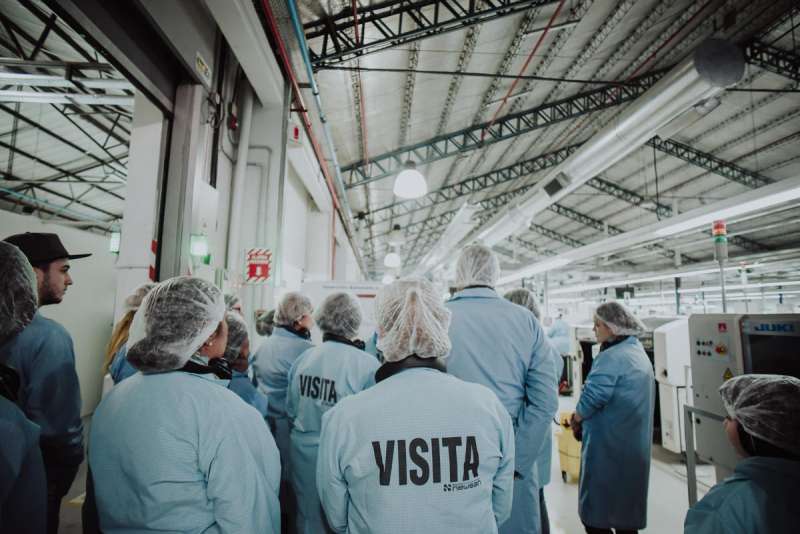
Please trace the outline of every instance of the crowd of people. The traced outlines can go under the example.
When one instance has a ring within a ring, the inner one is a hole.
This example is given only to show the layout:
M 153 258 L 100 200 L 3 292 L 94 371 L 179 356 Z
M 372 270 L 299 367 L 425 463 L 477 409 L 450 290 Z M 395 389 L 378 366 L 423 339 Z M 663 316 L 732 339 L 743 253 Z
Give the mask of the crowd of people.
M 113 330 L 102 366 L 115 383 L 95 409 L 86 445 L 72 339 L 64 327 L 40 314 L 39 307 L 59 303 L 71 282 L 69 260 L 86 256 L 69 254 L 54 233 L 9 236 L 0 246 L 0 533 L 56 533 L 60 505 L 88 451 L 83 532 L 295 533 L 550 533 L 544 490 L 550 479 L 553 417 L 557 411 L 563 352 L 542 327 L 534 293 L 518 288 L 501 297 L 494 289 L 501 270 L 492 250 L 477 244 L 463 249 L 456 266 L 456 292 L 445 302 L 430 281 L 405 278 L 383 287 L 375 299 L 375 332 L 365 343 L 357 339 L 364 319 L 358 300 L 348 293 L 333 293 L 315 307 L 308 297 L 295 291 L 283 295 L 274 312 L 257 314 L 254 327 L 265 340 L 253 352 L 240 300 L 201 278 L 183 276 L 139 287 L 124 303 L 124 315 Z M 582 443 L 578 513 L 587 533 L 630 533 L 646 527 L 655 387 L 653 368 L 637 338 L 644 326 L 627 308 L 609 301 L 595 310 L 594 328 L 600 348 L 569 426 Z M 789 497 L 800 481 L 800 379 L 770 375 L 745 375 L 727 381 L 719 393 L 730 415 L 725 424 L 730 441 L 743 458 L 734 476 L 715 487 L 687 514 L 686 534 L 791 532 L 798 517 Z M 323 341 L 315 345 L 310 334 L 316 324 Z

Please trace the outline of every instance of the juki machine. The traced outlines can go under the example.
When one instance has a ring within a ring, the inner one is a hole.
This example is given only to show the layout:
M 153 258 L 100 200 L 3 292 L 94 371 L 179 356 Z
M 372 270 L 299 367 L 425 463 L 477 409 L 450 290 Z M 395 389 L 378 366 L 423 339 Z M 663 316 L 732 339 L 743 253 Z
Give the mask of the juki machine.
M 689 492 L 690 504 L 696 502 L 696 484 L 694 470 L 694 457 L 691 436 L 695 436 L 697 458 L 715 464 L 718 480 L 733 470 L 737 462 L 736 454 L 726 438 L 721 421 L 727 415 L 717 389 L 727 380 L 741 374 L 782 374 L 800 378 L 800 314 L 766 314 L 760 315 L 704 314 L 690 316 L 689 321 L 689 344 L 691 351 L 691 367 L 694 409 L 690 407 L 686 410 L 691 414 L 690 423 L 686 425 L 687 440 L 687 462 L 689 469 Z

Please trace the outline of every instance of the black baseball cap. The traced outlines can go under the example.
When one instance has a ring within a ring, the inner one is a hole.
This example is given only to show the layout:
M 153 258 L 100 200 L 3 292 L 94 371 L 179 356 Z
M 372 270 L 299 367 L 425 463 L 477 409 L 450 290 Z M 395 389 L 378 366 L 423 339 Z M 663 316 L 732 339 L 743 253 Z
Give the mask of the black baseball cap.
M 23 252 L 30 262 L 34 266 L 64 258 L 71 259 L 81 259 L 92 255 L 90 254 L 70 254 L 63 245 L 57 234 L 49 233 L 39 233 L 25 232 L 27 233 L 12 235 L 3 240 L 16 246 Z

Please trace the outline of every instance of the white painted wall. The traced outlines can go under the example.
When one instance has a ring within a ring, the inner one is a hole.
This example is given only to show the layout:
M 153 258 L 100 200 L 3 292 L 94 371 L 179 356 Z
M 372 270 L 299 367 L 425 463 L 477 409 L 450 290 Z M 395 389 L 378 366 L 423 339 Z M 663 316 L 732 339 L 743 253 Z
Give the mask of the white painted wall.
M 81 415 L 91 414 L 99 400 L 102 386 L 102 375 L 101 370 L 106 345 L 112 331 L 115 300 L 116 274 L 115 264 L 116 256 L 108 251 L 109 239 L 103 236 L 56 224 L 47 224 L 34 216 L 23 216 L 0 210 L 1 238 L 28 231 L 35 232 L 48 232 L 58 234 L 68 251 L 74 253 L 92 253 L 92 257 L 71 261 L 70 272 L 75 284 L 69 288 L 62 303 L 43 307 L 40 312 L 47 317 L 60 322 L 71 334 L 75 345 L 76 367 L 79 378 L 83 403 Z

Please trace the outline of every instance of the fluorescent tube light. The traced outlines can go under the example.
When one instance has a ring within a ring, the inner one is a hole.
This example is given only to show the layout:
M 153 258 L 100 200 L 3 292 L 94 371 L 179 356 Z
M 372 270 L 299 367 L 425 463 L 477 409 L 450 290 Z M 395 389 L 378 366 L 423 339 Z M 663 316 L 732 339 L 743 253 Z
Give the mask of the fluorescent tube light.
M 130 107 L 134 107 L 134 98 L 127 96 L 83 94 L 75 93 L 43 93 L 20 91 L 0 90 L 0 102 L 52 104 L 107 105 L 116 105 Z
M 779 191 L 749 200 L 745 200 L 734 205 L 714 210 L 656 230 L 654 234 L 658 237 L 665 237 L 704 227 L 719 219 L 731 219 L 739 215 L 757 211 L 800 198 L 800 183 L 794 187 L 787 190 Z

